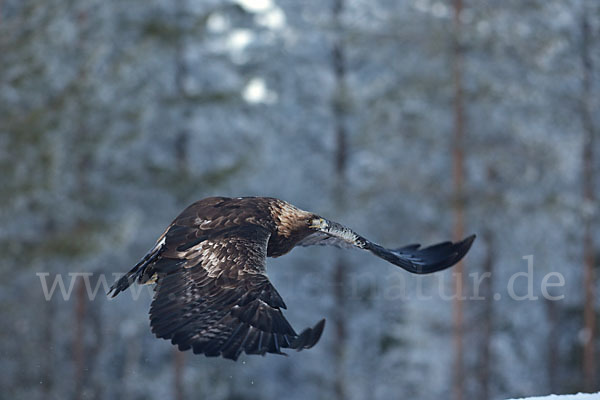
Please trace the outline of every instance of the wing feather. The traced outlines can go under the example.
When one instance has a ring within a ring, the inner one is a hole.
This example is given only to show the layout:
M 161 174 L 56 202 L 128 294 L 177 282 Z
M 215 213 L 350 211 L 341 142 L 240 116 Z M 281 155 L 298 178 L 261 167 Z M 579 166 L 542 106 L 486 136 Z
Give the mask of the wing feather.
M 379 257 L 412 273 L 419 274 L 426 274 L 442 270 L 451 267 L 461 260 L 469 250 L 475 238 L 474 234 L 456 243 L 448 242 L 443 242 L 421 249 L 419 244 L 413 244 L 396 249 L 388 249 L 370 241 L 341 224 L 328 220 L 327 228 L 315 232 L 298 242 L 297 246 L 330 245 L 342 248 L 356 248 L 368 250 Z
M 414 274 L 427 274 L 443 270 L 452 266 L 459 262 L 466 254 L 469 250 L 476 236 L 472 235 L 456 243 L 450 242 L 443 242 L 421 249 L 419 245 L 413 245 L 407 246 L 397 249 L 387 249 L 373 243 L 368 243 L 366 248 L 374 254 Z
M 357 246 L 355 244 L 348 241 L 335 236 L 331 236 L 331 235 L 324 232 L 318 231 L 307 236 L 298 242 L 295 246 L 302 246 L 304 247 L 317 245 L 320 246 L 332 246 L 347 249 L 354 248 Z
M 282 348 L 302 349 L 312 347 L 321 335 L 324 324 L 320 323 L 298 335 L 280 311 L 286 307 L 284 301 L 265 275 L 266 250 L 270 232 L 260 226 L 243 226 L 219 231 L 190 246 L 173 245 L 162 253 L 162 257 L 153 267 L 158 275 L 156 294 L 150 309 L 151 328 L 157 337 L 171 340 L 181 350 L 193 349 L 194 353 L 237 359 L 242 352 L 249 354 L 281 353 Z M 175 236 L 189 240 L 190 234 L 176 228 Z M 309 336 L 317 340 L 297 340 Z M 167 232 L 167 243 L 170 236 Z

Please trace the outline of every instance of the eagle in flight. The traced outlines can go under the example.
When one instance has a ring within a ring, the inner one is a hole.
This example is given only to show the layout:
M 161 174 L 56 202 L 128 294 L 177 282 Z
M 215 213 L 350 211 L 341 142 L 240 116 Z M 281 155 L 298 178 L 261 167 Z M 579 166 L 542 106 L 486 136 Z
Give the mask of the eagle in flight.
M 155 283 L 155 293 L 150 310 L 151 330 L 159 338 L 168 339 L 182 351 L 192 349 L 194 353 L 237 360 L 242 352 L 249 354 L 282 353 L 282 349 L 308 349 L 315 345 L 323 332 L 325 319 L 297 334 L 281 312 L 287 306 L 266 275 L 266 258 L 284 255 L 296 246 L 329 245 L 348 248 L 353 247 L 366 250 L 387 261 L 415 274 L 425 274 L 443 270 L 457 263 L 468 251 L 475 237 L 471 236 L 457 243 L 445 242 L 421 249 L 418 244 L 389 250 L 370 241 L 342 225 L 296 207 L 280 199 L 261 197 L 248 197 L 238 198 L 212 197 L 195 202 L 187 208 L 172 222 L 146 256 L 112 286 L 109 292 L 113 297 L 125 290 L 134 282 L 145 284 Z

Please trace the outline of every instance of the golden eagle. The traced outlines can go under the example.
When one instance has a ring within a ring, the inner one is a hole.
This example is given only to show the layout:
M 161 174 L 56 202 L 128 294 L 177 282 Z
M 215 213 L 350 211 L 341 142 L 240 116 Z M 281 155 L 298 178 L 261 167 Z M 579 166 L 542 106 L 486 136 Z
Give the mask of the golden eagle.
M 286 254 L 295 246 L 332 245 L 364 249 L 412 273 L 425 274 L 445 269 L 457 263 L 468 251 L 475 237 L 471 236 L 457 243 L 445 242 L 421 249 L 416 245 L 393 249 L 386 249 L 364 238 L 348 228 L 275 198 L 255 197 L 233 198 L 213 197 L 198 201 L 186 208 L 169 226 L 146 256 L 111 287 L 112 298 L 126 289 L 135 281 L 142 284 L 156 283 L 155 294 L 150 310 L 151 330 L 157 337 L 168 339 L 181 350 L 193 349 L 193 353 L 224 357 L 236 360 L 242 352 L 249 354 L 282 353 L 281 349 L 287 348 L 299 350 L 310 348 L 316 344 L 323 331 L 325 319 L 297 334 L 281 312 L 287 306 L 266 275 L 266 257 L 276 257 Z

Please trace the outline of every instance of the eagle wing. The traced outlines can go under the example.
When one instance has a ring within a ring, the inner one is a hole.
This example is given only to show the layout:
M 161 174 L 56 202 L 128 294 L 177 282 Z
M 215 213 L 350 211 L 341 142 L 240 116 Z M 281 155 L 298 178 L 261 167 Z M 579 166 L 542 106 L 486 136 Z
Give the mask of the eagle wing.
M 455 243 L 447 241 L 423 248 L 419 244 L 415 244 L 394 249 L 389 249 L 370 241 L 341 224 L 331 221 L 327 221 L 329 226 L 325 229 L 317 231 L 298 242 L 296 246 L 330 245 L 342 248 L 357 248 L 367 250 L 379 257 L 412 273 L 419 274 L 426 274 L 436 272 L 453 266 L 463 258 L 470 248 L 475 238 L 475 234 Z
M 300 240 L 295 246 L 300 246 L 305 247 L 317 245 L 318 246 L 332 246 L 340 248 L 349 249 L 358 247 L 356 243 L 329 234 L 321 231 L 316 232 L 311 234 Z
M 146 258 L 153 262 L 148 266 L 155 275 L 157 284 L 150 312 L 151 327 L 154 334 L 160 338 L 168 339 L 182 350 L 192 349 L 194 353 L 223 357 L 236 360 L 242 352 L 249 354 L 281 353 L 282 347 L 300 350 L 312 347 L 319 339 L 324 327 L 324 320 L 298 335 L 286 319 L 281 310 L 286 308 L 284 301 L 266 276 L 266 251 L 270 232 L 265 228 L 254 225 L 245 225 L 199 234 L 194 227 L 178 225 L 174 222 L 163 236 L 165 240 L 159 242 Z M 114 287 L 121 290 L 117 282 Z

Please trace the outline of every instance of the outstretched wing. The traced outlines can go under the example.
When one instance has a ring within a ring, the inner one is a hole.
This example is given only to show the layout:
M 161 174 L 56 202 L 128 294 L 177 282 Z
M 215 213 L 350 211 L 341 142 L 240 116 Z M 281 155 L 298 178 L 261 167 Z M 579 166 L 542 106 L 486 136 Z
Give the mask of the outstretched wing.
M 321 246 L 331 246 L 348 249 L 353 248 L 359 247 L 358 243 L 337 237 L 324 232 L 319 231 L 314 233 L 313 233 L 299 241 L 295 246 L 302 246 L 304 247 L 316 245 Z
M 341 224 L 331 221 L 327 221 L 327 227 L 316 232 L 306 237 L 296 244 L 300 246 L 323 245 L 331 245 L 343 248 L 358 248 L 368 250 L 377 256 L 412 273 L 419 274 L 428 274 L 451 267 L 461 260 L 469 250 L 475 238 L 474 234 L 456 243 L 448 242 L 439 243 L 428 247 L 422 248 L 417 244 L 394 249 L 385 248 L 364 238 Z
M 201 240 L 190 243 L 190 227 L 173 225 L 167 233 L 165 247 L 151 266 L 157 277 L 156 293 L 150 309 L 151 329 L 158 338 L 168 339 L 182 350 L 192 349 L 194 353 L 210 356 L 220 356 L 236 360 L 242 352 L 249 354 L 282 353 L 280 349 L 287 348 L 300 350 L 312 347 L 319 339 L 324 327 L 324 320 L 298 335 L 280 311 L 286 307 L 284 302 L 265 274 L 266 251 L 270 232 L 262 227 L 251 225 L 234 227 L 207 235 Z M 178 237 L 187 239 L 179 241 Z
M 408 271 L 415 274 L 427 274 L 443 270 L 452 266 L 459 262 L 466 254 L 469 250 L 476 236 L 472 235 L 460 241 L 455 243 L 447 241 L 420 249 L 420 244 L 412 245 L 396 249 L 388 249 L 373 243 L 368 243 L 366 248 L 379 257 Z

